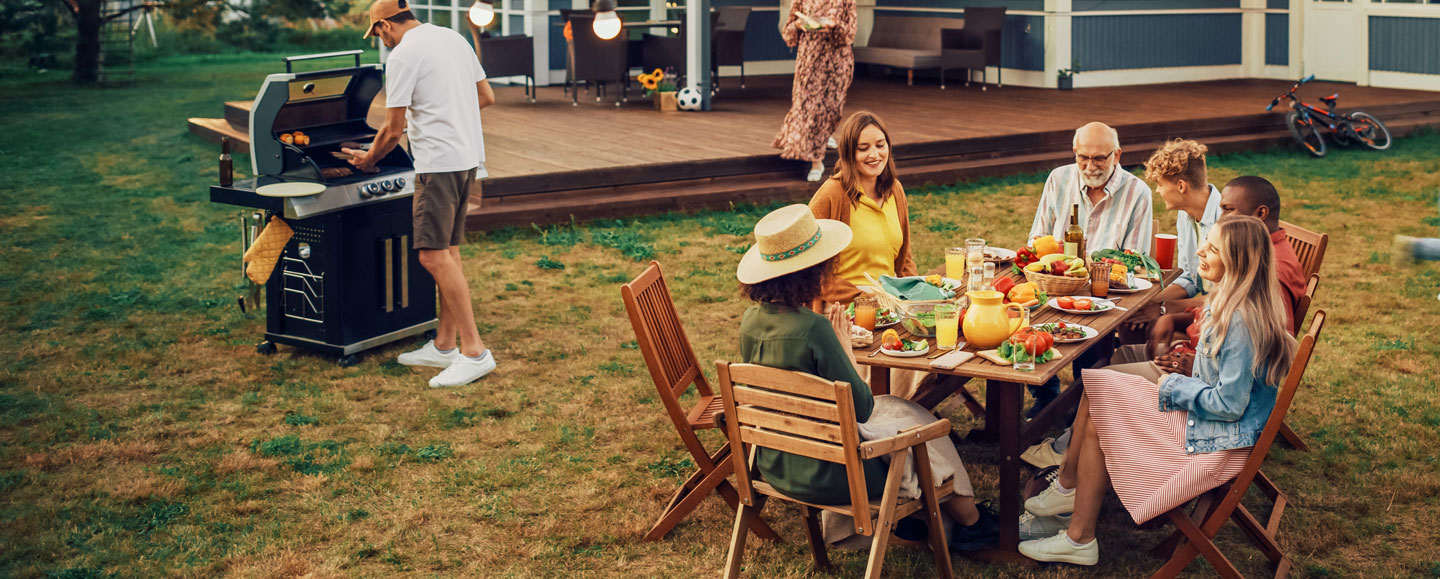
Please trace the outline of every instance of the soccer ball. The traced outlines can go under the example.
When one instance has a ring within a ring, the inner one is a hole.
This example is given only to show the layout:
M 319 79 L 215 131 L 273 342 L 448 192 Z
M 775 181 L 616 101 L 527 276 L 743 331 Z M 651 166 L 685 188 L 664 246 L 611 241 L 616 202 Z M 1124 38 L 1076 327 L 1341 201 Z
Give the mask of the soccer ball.
M 680 110 L 689 111 L 697 111 L 701 110 L 702 102 L 702 96 L 696 89 L 687 87 L 679 91 L 677 95 L 677 105 Z

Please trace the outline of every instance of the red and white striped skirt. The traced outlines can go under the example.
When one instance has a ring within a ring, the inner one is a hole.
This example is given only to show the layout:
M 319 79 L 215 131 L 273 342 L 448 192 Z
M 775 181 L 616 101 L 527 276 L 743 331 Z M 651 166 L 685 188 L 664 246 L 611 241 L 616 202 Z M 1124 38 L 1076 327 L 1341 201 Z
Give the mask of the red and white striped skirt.
M 1096 429 L 1110 479 L 1120 500 L 1137 524 L 1145 522 L 1230 480 L 1241 471 L 1250 454 L 1251 448 L 1192 454 L 1185 453 L 1187 411 L 1158 411 L 1158 385 L 1141 377 L 1109 370 L 1086 370 L 1082 374 L 1091 420 Z

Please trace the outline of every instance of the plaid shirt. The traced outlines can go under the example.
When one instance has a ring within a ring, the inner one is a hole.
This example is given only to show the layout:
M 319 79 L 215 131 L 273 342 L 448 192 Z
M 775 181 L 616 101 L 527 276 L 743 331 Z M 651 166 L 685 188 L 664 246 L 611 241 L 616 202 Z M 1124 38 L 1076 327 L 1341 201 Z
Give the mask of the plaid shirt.
M 1031 238 L 1052 234 L 1057 240 L 1063 240 L 1073 206 L 1078 203 L 1080 208 L 1079 223 L 1085 231 L 1086 252 L 1092 252 L 1104 249 L 1128 249 L 1148 255 L 1151 248 L 1153 210 L 1152 191 L 1145 182 L 1119 167 L 1115 169 L 1104 187 L 1104 196 L 1098 203 L 1092 203 L 1080 178 L 1080 172 L 1076 163 L 1056 168 L 1049 175 L 1029 234 Z

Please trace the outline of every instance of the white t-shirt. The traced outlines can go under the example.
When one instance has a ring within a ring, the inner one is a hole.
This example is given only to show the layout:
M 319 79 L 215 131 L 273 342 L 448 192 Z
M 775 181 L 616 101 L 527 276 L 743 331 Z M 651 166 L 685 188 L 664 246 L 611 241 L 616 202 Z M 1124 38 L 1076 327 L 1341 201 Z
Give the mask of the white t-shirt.
M 387 107 L 407 107 L 408 137 L 417 173 L 437 173 L 482 168 L 485 160 L 481 119 L 476 83 L 487 78 L 471 45 L 458 33 L 453 30 L 424 23 L 407 32 L 387 60 L 385 82 Z

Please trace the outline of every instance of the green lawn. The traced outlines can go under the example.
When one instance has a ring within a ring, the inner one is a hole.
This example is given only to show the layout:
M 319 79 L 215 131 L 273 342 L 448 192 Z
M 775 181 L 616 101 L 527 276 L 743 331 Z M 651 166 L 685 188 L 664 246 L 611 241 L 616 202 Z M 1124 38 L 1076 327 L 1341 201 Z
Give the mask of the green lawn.
M 760 208 L 560 228 L 473 233 L 463 249 L 482 331 L 501 367 L 478 385 L 437 392 L 424 386 L 429 375 L 392 362 L 409 343 L 380 349 L 352 368 L 287 348 L 271 358 L 254 353 L 264 315 L 239 313 L 237 209 L 209 204 L 206 187 L 215 180 L 217 147 L 186 134 L 185 117 L 219 115 L 221 101 L 253 95 L 264 73 L 279 70 L 279 54 L 166 58 L 143 66 L 131 88 L 86 89 L 69 86 L 62 75 L 0 77 L 0 252 L 0 432 L 0 576 L 478 576 L 713 576 L 725 558 L 731 516 L 715 499 L 659 544 L 637 541 L 691 466 L 659 404 L 619 299 L 618 287 L 655 258 L 665 262 L 683 318 L 701 361 L 735 357 L 737 319 L 745 307 L 731 275 Z M 1389 265 L 1390 239 L 1395 233 L 1435 235 L 1440 135 L 1429 133 L 1398 141 L 1391 152 L 1339 151 L 1320 161 L 1290 149 L 1212 158 L 1213 182 L 1248 173 L 1269 177 L 1281 187 L 1286 219 L 1332 235 L 1317 305 L 1331 317 L 1289 421 L 1314 447 L 1310 453 L 1276 449 L 1266 470 L 1292 500 L 1280 534 L 1300 576 L 1440 576 L 1440 398 L 1437 393 L 1440 270 L 1431 264 L 1402 269 Z M 916 257 L 923 270 L 943 262 L 940 249 L 970 235 L 1017 246 L 1027 230 L 1044 175 L 1026 175 L 962 185 L 911 189 Z M 1102 517 L 1100 567 L 1004 568 L 955 559 L 962 576 L 1141 576 L 1160 564 L 1142 553 L 1166 531 L 1136 528 L 1114 508 Z M 746 558 L 751 575 L 789 577 L 811 574 L 796 510 L 767 509 L 787 544 L 754 546 Z M 995 495 L 993 447 L 961 447 L 982 498 Z M 889 576 L 924 576 L 934 572 L 927 554 L 894 549 L 888 559 Z M 1248 573 L 1263 573 L 1263 559 L 1231 529 L 1222 536 L 1230 554 Z M 836 553 L 841 575 L 856 576 L 865 564 L 861 553 Z M 953 420 L 962 433 L 976 424 L 959 413 Z

